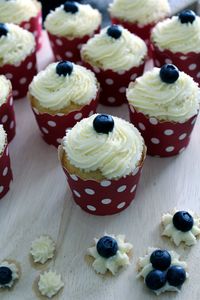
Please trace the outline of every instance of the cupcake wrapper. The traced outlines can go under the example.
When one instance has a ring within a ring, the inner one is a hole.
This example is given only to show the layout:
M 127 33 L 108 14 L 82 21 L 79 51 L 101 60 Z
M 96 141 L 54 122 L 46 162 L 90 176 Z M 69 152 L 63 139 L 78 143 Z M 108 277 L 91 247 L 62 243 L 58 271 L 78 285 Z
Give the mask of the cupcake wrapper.
M 8 146 L 6 146 L 2 155 L 0 158 L 0 199 L 4 197 L 7 193 L 9 191 L 11 180 L 12 182 L 13 177 L 11 168 L 10 163 L 10 159 L 8 150 Z
M 97 79 L 100 84 L 101 88 L 99 100 L 100 103 L 104 105 L 111 106 L 118 106 L 127 103 L 126 94 L 126 90 L 130 82 L 130 81 L 134 81 L 137 77 L 142 75 L 144 70 L 145 63 L 142 64 L 138 67 L 134 67 L 128 71 L 124 72 L 114 72 L 110 70 L 105 71 L 101 69 L 94 67 L 87 63 L 84 63 L 84 66 L 89 69 L 93 71 L 96 75 Z
M 3 124 L 5 130 L 7 134 L 8 142 L 12 142 L 10 141 L 14 138 L 16 131 L 16 126 L 14 110 L 13 105 L 13 100 L 12 93 L 10 93 L 7 99 L 6 103 L 3 104 L 0 108 L 0 124 Z
M 104 180 L 99 182 L 92 180 L 84 180 L 74 174 L 70 174 L 67 169 L 63 168 L 65 174 L 67 178 L 68 183 L 73 195 L 74 200 L 78 206 L 79 206 L 85 211 L 93 215 L 101 215 L 99 216 L 111 215 L 119 213 L 128 207 L 131 203 L 135 197 L 136 192 L 140 177 L 142 168 L 142 163 L 141 166 L 135 169 L 132 174 L 117 180 Z M 59 148 L 59 159 L 61 160 L 63 154 L 62 145 Z
M 36 74 L 37 73 L 36 64 L 36 54 L 34 51 L 32 54 L 26 57 L 26 59 L 19 64 L 13 65 L 8 65 L 8 64 L 1 67 L 0 68 L 0 74 L 2 74 L 6 76 L 9 80 L 11 80 L 13 90 L 13 94 L 14 100 L 22 98 L 26 96 L 28 89 L 28 87 L 33 78 Z
M 41 11 L 39 11 L 38 15 L 34 17 L 33 17 L 27 21 L 22 22 L 19 26 L 29 31 L 34 34 L 36 42 L 36 50 L 38 51 L 42 46 L 42 15 Z
M 148 117 L 143 114 L 138 112 L 130 105 L 129 110 L 130 108 L 130 117 L 131 123 L 135 125 L 140 131 L 145 141 L 147 148 L 147 154 L 154 156 L 167 157 L 176 155 L 184 151 L 189 143 L 191 134 L 197 118 L 197 114 L 191 118 L 186 122 L 182 123 L 168 122 L 162 122 L 158 120 L 154 117 Z
M 56 147 L 60 145 L 62 139 L 65 135 L 67 129 L 71 129 L 76 123 L 82 119 L 87 117 L 95 113 L 98 101 L 95 99 L 90 102 L 90 104 L 86 105 L 80 110 L 71 112 L 67 115 L 62 114 L 52 115 L 51 115 L 47 113 L 41 113 L 34 107 L 32 107 L 35 117 L 41 132 L 42 132 L 43 138 L 45 142 Z
M 159 48 L 152 45 L 152 48 L 154 63 L 156 67 L 160 67 L 164 65 L 164 64 L 168 64 L 171 63 L 175 65 L 182 71 L 189 75 L 198 83 L 200 83 L 200 53 L 196 53 L 192 52 L 186 54 L 178 52 L 174 53 L 168 50 L 161 51 Z

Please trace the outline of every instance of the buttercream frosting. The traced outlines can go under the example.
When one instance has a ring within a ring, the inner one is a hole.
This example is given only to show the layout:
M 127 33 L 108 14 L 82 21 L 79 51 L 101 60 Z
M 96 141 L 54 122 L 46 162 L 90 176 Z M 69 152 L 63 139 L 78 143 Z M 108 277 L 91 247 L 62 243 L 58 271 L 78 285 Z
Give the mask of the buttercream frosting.
M 100 27 L 101 21 L 101 15 L 98 10 L 93 8 L 88 4 L 82 5 L 84 4 L 77 3 L 78 8 L 78 12 L 74 14 L 66 12 L 63 5 L 57 8 L 48 15 L 45 22 L 45 28 L 52 34 L 58 36 L 62 36 L 70 38 L 81 37 L 86 35 L 90 35 Z
M 57 294 L 64 286 L 64 284 L 62 280 L 61 275 L 51 270 L 49 271 L 45 271 L 42 275 L 41 273 L 39 279 L 38 283 L 38 287 L 41 294 L 46 297 L 51 298 Z
M 166 83 L 161 80 L 159 73 L 161 69 L 155 68 L 152 70 L 147 72 L 142 76 L 137 78 L 135 82 L 131 82 L 127 90 L 127 97 L 129 104 L 133 106 L 136 110 L 142 113 L 151 117 L 155 117 L 160 120 L 172 121 L 177 122 L 182 122 L 186 121 L 198 113 L 199 108 L 200 96 L 200 90 L 197 83 L 188 75 L 183 72 L 179 72 L 179 78 L 175 83 L 171 84 Z
M 193 52 L 200 53 L 200 17 L 196 15 L 196 18 L 193 23 L 181 23 L 177 15 L 172 17 L 173 18 L 169 18 L 163 21 L 158 23 L 154 28 L 152 32 L 152 39 L 154 43 L 159 49 L 163 50 L 167 49 L 173 52 L 179 52 L 184 53 Z
M 34 35 L 26 30 L 23 29 L 17 25 L 13 24 L 10 24 L 6 23 L 6 25 L 8 29 L 8 33 L 6 36 L 2 36 L 0 39 L 0 66 L 7 64 L 16 64 L 22 61 L 35 50 L 35 42 Z
M 5 77 L 6 76 L 0 75 L 0 106 L 6 102 L 10 91 L 11 89 L 11 85 L 10 81 Z
M 130 260 L 128 255 L 132 249 L 132 245 L 129 243 L 125 242 L 125 236 L 123 235 L 113 236 L 115 235 L 108 235 L 113 238 L 117 241 L 118 246 L 118 250 L 116 254 L 114 256 L 107 258 L 100 256 L 98 252 L 96 246 L 99 240 L 95 238 L 95 246 L 88 249 L 87 253 L 94 258 L 94 261 L 92 265 L 95 271 L 100 274 L 104 274 L 108 271 L 110 271 L 115 276 L 118 271 L 120 267 L 122 267 L 126 266 L 130 264 Z M 108 236 L 107 233 L 106 236 Z
M 144 25 L 149 23 L 156 22 L 165 17 L 169 15 L 170 11 L 170 7 L 168 1 L 166 0 L 114 0 L 110 5 L 109 10 L 112 16 L 117 17 L 123 20 L 135 23 L 144 24 Z
M 141 39 L 127 30 L 121 27 L 122 31 L 121 37 L 117 39 L 110 37 L 107 33 L 107 28 L 102 29 L 100 33 L 91 38 L 81 49 L 81 55 L 84 61 L 92 65 L 93 66 L 98 67 L 104 70 L 108 70 L 109 69 L 117 72 L 121 71 L 125 71 L 129 70 L 134 67 L 137 67 L 142 64 L 147 54 L 147 48 L 145 42 Z
M 2 285 L 0 283 L 0 289 L 3 288 L 11 288 L 13 286 L 17 279 L 19 279 L 19 272 L 18 268 L 15 263 L 11 263 L 7 261 L 4 261 L 0 263 L 0 267 L 6 267 L 10 269 L 12 273 L 12 278 L 10 282 L 6 284 Z
M 30 86 L 29 90 L 31 95 L 35 97 L 39 102 L 42 107 L 48 108 L 52 110 L 58 110 L 64 108 L 68 106 L 72 103 L 79 105 L 84 105 L 90 103 L 91 100 L 96 98 L 97 93 L 99 86 L 96 79 L 94 73 L 84 67 L 77 65 L 73 64 L 73 70 L 71 75 L 63 76 L 59 76 L 56 72 L 57 62 L 49 65 L 46 69 L 37 74 L 34 78 Z
M 71 164 L 78 168 L 87 172 L 100 170 L 103 176 L 108 179 L 116 179 L 130 174 L 138 166 L 143 154 L 144 148 L 144 142 L 142 137 L 138 130 L 133 125 L 126 121 L 117 117 L 113 117 L 114 121 L 114 127 L 113 131 L 106 134 L 98 134 L 93 127 L 93 121 L 97 114 L 95 114 L 90 117 L 84 119 L 79 122 L 69 131 L 68 130 L 63 140 L 63 148 Z
M 55 244 L 53 240 L 48 236 L 40 236 L 40 237 L 33 241 L 31 245 L 31 249 L 30 252 L 32 256 L 35 263 L 39 263 L 43 264 L 53 257 L 55 252 Z
M 7 136 L 5 131 L 3 127 L 4 126 L 0 124 L 0 155 L 2 154 L 6 144 L 6 138 Z

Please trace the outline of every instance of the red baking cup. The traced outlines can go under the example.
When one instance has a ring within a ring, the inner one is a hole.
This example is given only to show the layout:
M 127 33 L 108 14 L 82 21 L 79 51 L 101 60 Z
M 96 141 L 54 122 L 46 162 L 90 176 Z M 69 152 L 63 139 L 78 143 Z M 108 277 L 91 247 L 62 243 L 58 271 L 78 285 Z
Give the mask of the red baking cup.
M 142 75 L 144 70 L 145 63 L 142 64 L 138 67 L 134 67 L 128 71 L 120 72 L 114 72 L 110 70 L 105 71 L 96 67 L 93 67 L 89 64 L 84 62 L 84 66 L 87 68 L 91 69 L 96 75 L 98 81 L 99 81 L 101 88 L 99 100 L 100 103 L 104 105 L 111 106 L 118 106 L 127 103 L 126 96 L 126 90 L 130 82 L 130 81 L 134 81 L 137 77 Z
M 62 114 L 52 115 L 51 115 L 47 113 L 40 113 L 36 108 L 32 107 L 37 122 L 40 129 L 42 133 L 44 139 L 47 144 L 53 145 L 57 147 L 60 145 L 62 139 L 65 135 L 67 129 L 72 128 L 76 123 L 82 119 L 87 117 L 95 113 L 98 101 L 95 99 L 90 102 L 90 104 L 84 106 L 81 110 L 75 111 L 72 112 L 67 115 Z
M 80 50 L 83 44 L 85 44 L 94 34 L 99 32 L 100 28 L 95 31 L 95 33 L 89 36 L 89 35 L 83 36 L 85 37 L 79 38 L 69 39 L 64 37 L 52 35 L 52 34 L 48 32 L 48 36 L 49 36 L 51 46 L 56 60 L 69 60 L 73 62 L 81 64 L 81 61 Z
M 16 126 L 14 110 L 13 105 L 13 100 L 12 93 L 10 93 L 7 99 L 6 103 L 0 106 L 0 124 L 3 124 L 3 126 L 7 134 L 8 140 L 8 142 L 12 142 L 10 141 L 14 138 L 16 130 Z
M 104 180 L 99 182 L 92 180 L 84 180 L 74 174 L 70 174 L 64 167 L 63 169 L 67 177 L 67 180 L 73 195 L 73 197 L 77 205 L 78 205 L 85 211 L 91 214 L 104 216 L 105 215 L 111 215 L 116 214 L 122 211 L 128 207 L 131 203 L 135 197 L 136 192 L 140 177 L 143 164 L 141 166 L 136 168 L 131 174 L 127 176 L 117 180 Z M 59 158 L 61 159 L 63 154 L 62 149 L 62 145 L 59 148 Z
M 182 71 L 189 75 L 198 83 L 200 83 L 200 53 L 196 53 L 192 52 L 185 54 L 179 52 L 175 53 L 172 52 L 168 50 L 161 51 L 158 47 L 152 45 L 152 49 L 154 62 L 155 66 L 160 67 L 167 63 L 167 64 L 171 63 L 175 65 Z
M 143 114 L 138 112 L 130 105 L 129 107 L 130 115 L 130 119 L 133 124 L 139 129 L 145 141 L 147 148 L 147 154 L 154 156 L 167 157 L 176 155 L 180 153 L 185 150 L 185 149 L 189 143 L 191 134 L 195 123 L 197 118 L 197 114 L 191 118 L 186 122 L 182 123 L 168 122 L 162 122 L 158 120 L 154 117 L 148 117 Z
M 11 80 L 13 90 L 13 94 L 14 100 L 22 98 L 26 96 L 28 89 L 28 87 L 36 73 L 37 73 L 36 64 L 36 54 L 35 52 L 30 55 L 23 61 L 19 64 L 13 65 L 8 65 L 8 64 L 1 67 L 0 68 L 0 74 L 2 74 L 6 76 L 9 80 Z
M 27 21 L 22 22 L 19 26 L 33 33 L 35 37 L 36 43 L 36 50 L 38 51 L 42 46 L 42 17 L 41 10 L 40 10 L 37 16 L 33 17 Z
M 10 185 L 11 182 L 13 178 L 12 173 L 12 172 L 10 164 L 10 159 L 8 150 L 8 146 L 6 146 L 3 153 L 0 158 L 0 199 L 4 197 L 7 193 L 9 191 Z

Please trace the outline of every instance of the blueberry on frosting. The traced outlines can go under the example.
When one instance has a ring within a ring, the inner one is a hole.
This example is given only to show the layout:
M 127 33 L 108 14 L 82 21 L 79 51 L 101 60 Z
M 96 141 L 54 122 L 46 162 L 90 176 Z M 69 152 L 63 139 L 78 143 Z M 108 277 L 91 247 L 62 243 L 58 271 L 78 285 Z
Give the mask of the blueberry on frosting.
M 69 1 L 65 2 L 64 6 L 64 10 L 68 13 L 75 14 L 78 12 L 78 6 L 76 2 L 74 1 Z
M 113 256 L 116 255 L 116 254 L 118 250 L 118 246 L 117 241 L 113 238 L 109 236 L 105 236 L 101 238 L 100 238 L 97 244 L 97 251 L 101 257 L 108 258 Z
M 164 271 L 164 270 L 168 269 L 171 263 L 171 257 L 168 251 L 166 250 L 156 250 L 151 254 L 150 258 L 150 262 L 151 262 L 153 267 L 158 270 Z
M 191 23 L 192 24 L 196 18 L 196 14 L 191 10 L 187 9 L 183 11 L 179 14 L 179 19 L 182 24 L 189 23 Z
M 193 218 L 188 212 L 184 211 L 177 211 L 173 217 L 173 224 L 175 227 L 177 229 L 183 232 L 187 232 L 191 230 L 193 226 L 194 222 Z
M 2 36 L 6 36 L 8 33 L 8 29 L 6 25 L 7 24 L 1 23 L 0 24 L 0 39 Z
M 114 125 L 114 120 L 111 115 L 105 114 L 100 114 L 96 116 L 93 122 L 93 125 L 94 129 L 97 133 L 108 134 L 108 133 L 113 131 Z
M 19 278 L 19 269 L 17 265 L 13 262 L 8 261 L 4 261 L 0 263 L 0 289 L 3 288 L 11 288 Z
M 122 30 L 120 26 L 116 25 L 111 25 L 107 30 L 107 35 L 115 39 L 119 39 L 120 38 L 122 34 Z
M 12 280 L 12 272 L 10 268 L 5 266 L 1 266 L 0 269 L 0 285 L 4 285 L 9 284 Z
M 160 77 L 162 81 L 168 84 L 172 84 L 176 82 L 178 80 L 179 76 L 179 71 L 177 67 L 175 65 L 171 64 L 165 64 L 160 70 Z
M 73 64 L 71 62 L 67 61 L 61 61 L 57 64 L 56 69 L 56 73 L 60 76 L 64 76 L 66 77 L 67 75 L 71 75 L 71 74 L 73 70 Z
M 145 282 L 148 288 L 152 290 L 157 290 L 163 287 L 166 283 L 166 272 L 165 272 L 158 270 L 153 270 L 146 276 L 145 281 Z
M 180 266 L 176 266 L 174 265 L 169 268 L 167 272 L 167 280 L 170 285 L 175 287 L 179 287 L 180 286 L 185 282 L 186 278 L 186 272 L 184 268 Z

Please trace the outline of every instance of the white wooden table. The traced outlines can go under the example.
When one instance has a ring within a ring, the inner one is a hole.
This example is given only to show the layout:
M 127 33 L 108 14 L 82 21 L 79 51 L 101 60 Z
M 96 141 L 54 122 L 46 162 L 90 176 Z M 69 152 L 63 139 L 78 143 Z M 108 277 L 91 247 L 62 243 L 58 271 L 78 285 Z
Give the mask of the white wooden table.
M 107 217 L 98 217 L 92 216 L 82 211 L 74 204 L 71 194 L 67 186 L 64 174 L 58 162 L 56 149 L 45 144 L 41 138 L 28 102 L 24 99 L 15 103 L 15 108 L 17 120 L 17 135 L 10 148 L 14 177 L 14 181 L 11 191 L 0 203 L 0 260 L 7 258 L 15 259 L 20 262 L 22 269 L 22 275 L 18 283 L 13 291 L 0 293 L 0 300 L 33 300 L 37 299 L 32 285 L 39 272 L 31 267 L 29 260 L 29 250 L 31 241 L 42 234 L 49 234 L 57 242 L 57 256 L 50 262 L 49 267 L 60 272 L 66 285 L 59 299 L 64 300 L 144 300 L 155 299 L 155 295 L 148 291 L 140 280 L 136 280 L 136 263 L 139 256 L 144 254 L 148 246 L 162 247 L 172 249 L 172 245 L 160 237 L 159 225 L 162 213 L 177 207 L 179 209 L 190 209 L 200 213 L 200 187 L 199 183 L 200 169 L 200 122 L 196 126 L 189 148 L 180 156 L 167 159 L 147 158 L 136 198 L 132 205 L 125 211 L 118 215 Z M 84 258 L 87 248 L 92 244 L 94 236 L 99 237 L 106 232 L 117 234 L 121 233 L 126 235 L 128 240 L 132 243 L 134 252 L 130 266 L 114 278 L 110 277 L 104 278 L 95 274 Z M 190 250 L 181 248 L 177 250 L 188 261 L 190 277 L 179 295 L 169 294 L 163 295 L 161 299 L 177 299 L 184 300 L 189 299 L 200 300 L 199 282 L 200 274 L 200 242 Z M 98 111 L 111 113 L 126 118 L 128 117 L 126 106 L 110 109 L 101 106 Z M 39 56 L 41 69 L 51 61 L 51 53 L 47 44 Z

